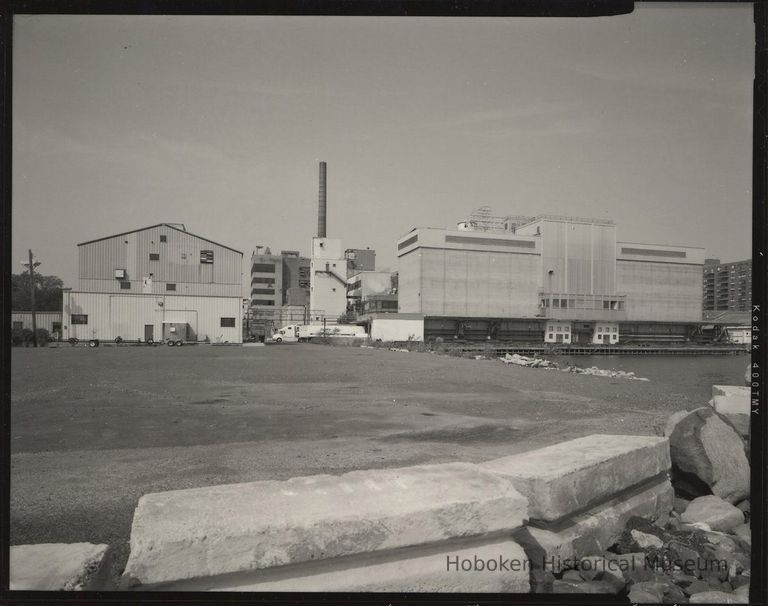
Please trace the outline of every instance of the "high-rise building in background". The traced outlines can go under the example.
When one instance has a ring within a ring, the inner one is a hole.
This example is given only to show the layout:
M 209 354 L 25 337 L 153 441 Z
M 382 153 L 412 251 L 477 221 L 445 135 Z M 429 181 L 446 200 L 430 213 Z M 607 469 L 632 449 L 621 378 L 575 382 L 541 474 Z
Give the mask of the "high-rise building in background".
M 728 263 L 721 263 L 719 259 L 705 259 L 703 271 L 703 311 L 750 311 L 752 296 L 752 260 L 746 260 Z

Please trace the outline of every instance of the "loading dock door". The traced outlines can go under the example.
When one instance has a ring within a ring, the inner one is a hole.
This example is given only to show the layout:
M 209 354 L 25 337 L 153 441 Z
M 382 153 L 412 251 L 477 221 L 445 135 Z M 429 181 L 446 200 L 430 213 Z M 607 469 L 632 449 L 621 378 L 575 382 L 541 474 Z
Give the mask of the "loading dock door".
M 144 326 L 144 341 L 147 342 L 151 339 L 154 340 L 153 334 L 154 332 L 154 325 L 150 324 L 148 324 Z

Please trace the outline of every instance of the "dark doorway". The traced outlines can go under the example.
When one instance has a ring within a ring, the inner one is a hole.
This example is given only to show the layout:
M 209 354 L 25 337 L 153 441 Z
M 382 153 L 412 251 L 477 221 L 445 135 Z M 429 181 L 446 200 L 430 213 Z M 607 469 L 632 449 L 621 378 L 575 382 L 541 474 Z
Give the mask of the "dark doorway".
M 153 338 L 154 326 L 152 325 L 145 325 L 144 328 L 144 341 L 147 342 L 154 339 Z

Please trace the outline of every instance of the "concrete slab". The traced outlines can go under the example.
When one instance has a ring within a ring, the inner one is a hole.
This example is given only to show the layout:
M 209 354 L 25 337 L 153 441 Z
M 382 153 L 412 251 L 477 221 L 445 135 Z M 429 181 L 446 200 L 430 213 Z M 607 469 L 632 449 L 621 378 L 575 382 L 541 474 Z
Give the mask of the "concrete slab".
M 583 557 L 600 553 L 615 543 L 621 534 L 628 519 L 633 516 L 640 516 L 662 525 L 668 520 L 668 515 L 673 506 L 674 492 L 669 480 L 665 479 L 637 491 L 612 500 L 570 519 L 543 527 L 527 526 L 513 533 L 513 538 L 523 546 L 534 566 L 555 572 L 575 566 L 574 562 Z
M 751 388 L 746 386 L 724 385 L 712 385 L 712 397 L 723 396 L 729 397 L 733 396 L 750 398 Z
M 527 500 L 517 492 L 509 479 L 463 462 L 392 469 L 357 471 L 338 476 L 323 475 L 295 478 L 285 481 L 266 481 L 183 490 L 145 495 L 140 499 L 134 515 L 130 542 L 131 552 L 123 577 L 125 586 L 148 585 L 268 568 L 296 563 L 480 535 L 519 528 L 526 518 Z
M 530 564 L 521 546 L 508 538 L 496 538 L 484 541 L 466 540 L 434 546 L 401 549 L 377 554 L 368 554 L 281 567 L 238 575 L 229 575 L 164 586 L 162 590 L 195 591 L 246 591 L 250 592 L 285 591 L 317 592 L 340 591 L 403 592 L 500 592 L 527 593 L 530 588 Z
M 9 586 L 11 590 L 67 591 L 108 589 L 108 578 L 109 546 L 104 544 L 74 543 L 70 544 L 47 544 L 19 545 L 10 547 L 10 581 Z
M 553 521 L 598 503 L 625 489 L 666 472 L 671 466 L 668 439 L 653 436 L 608 435 L 596 434 L 479 464 L 483 468 L 510 478 L 516 489 L 529 498 L 529 516 L 533 519 Z

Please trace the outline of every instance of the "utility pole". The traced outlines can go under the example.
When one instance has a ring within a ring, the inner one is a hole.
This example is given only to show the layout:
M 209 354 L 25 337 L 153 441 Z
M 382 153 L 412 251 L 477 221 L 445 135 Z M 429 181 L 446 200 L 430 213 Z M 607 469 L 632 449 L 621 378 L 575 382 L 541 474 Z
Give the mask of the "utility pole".
M 37 335 L 35 295 L 34 269 L 42 264 L 33 260 L 33 254 L 30 248 L 29 250 L 29 264 L 22 263 L 23 266 L 28 267 L 30 284 L 30 297 L 32 321 L 33 341 L 34 347 L 38 347 Z

